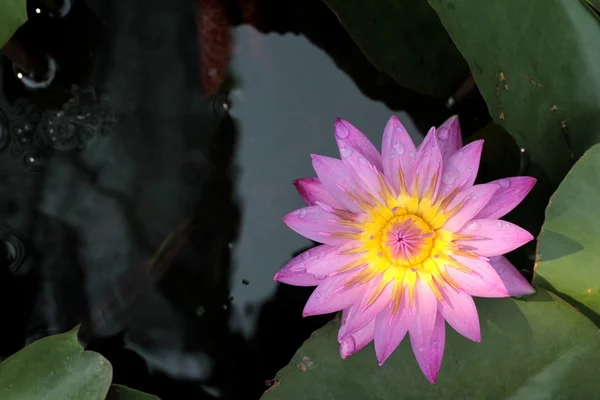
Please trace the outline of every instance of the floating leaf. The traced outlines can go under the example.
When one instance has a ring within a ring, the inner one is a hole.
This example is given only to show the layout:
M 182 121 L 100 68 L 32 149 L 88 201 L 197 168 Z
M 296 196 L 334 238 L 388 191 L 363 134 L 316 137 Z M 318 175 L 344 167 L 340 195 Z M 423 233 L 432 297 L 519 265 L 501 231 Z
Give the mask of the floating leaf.
M 552 197 L 546 211 L 546 217 L 538 242 L 535 278 L 536 283 L 552 290 L 570 300 L 598 324 L 600 324 L 600 201 L 600 145 L 596 145 L 589 150 L 574 166 Z
M 35 341 L 0 364 L 0 400 L 47 400 L 51 399 L 70 400 L 104 400 L 108 391 L 112 378 L 112 365 L 103 357 L 97 353 L 89 351 L 84 351 L 77 338 L 77 328 L 67 333 L 54 335 Z
M 564 399 L 593 398 L 597 396 L 596 367 L 600 361 L 600 337 L 595 326 L 585 317 L 555 295 L 540 288 L 536 294 L 522 300 L 510 299 L 477 299 L 482 332 L 482 343 L 474 343 L 456 333 L 447 326 L 445 355 L 436 385 L 430 384 L 419 370 L 407 337 L 382 368 L 378 366 L 372 344 L 344 361 L 340 358 L 337 339 L 338 319 L 314 333 L 297 352 L 289 365 L 279 372 L 272 387 L 263 395 L 262 400 L 331 399 L 369 399 L 386 400 L 415 399 Z
M 577 158 L 600 139 L 600 22 L 582 1 L 564 0 L 525 1 L 511 0 L 496 2 L 476 0 L 427 0 L 437 13 L 458 48 L 469 64 L 477 85 L 487 104 L 491 116 L 516 138 L 517 142 L 531 153 L 533 161 L 540 163 L 554 183 L 558 184 Z
M 0 3 L 0 48 L 2 48 L 7 41 L 11 38 L 14 33 L 21 25 L 27 21 L 26 0 L 2 0 Z
M 120 385 L 111 385 L 108 395 L 106 400 L 161 400 L 156 396 L 149 394 Z
M 400 85 L 425 94 L 443 96 L 451 94 L 468 75 L 468 66 L 456 48 L 433 10 L 423 1 L 395 0 L 325 0 L 326 4 L 330 7 L 367 57 L 377 68 L 393 77 Z

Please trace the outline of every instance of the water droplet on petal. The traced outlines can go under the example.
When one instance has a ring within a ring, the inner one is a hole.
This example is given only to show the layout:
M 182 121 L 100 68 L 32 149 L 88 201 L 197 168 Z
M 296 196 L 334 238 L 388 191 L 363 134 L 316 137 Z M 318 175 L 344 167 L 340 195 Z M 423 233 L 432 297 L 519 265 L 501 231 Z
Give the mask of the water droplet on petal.
M 511 183 L 512 182 L 508 179 L 501 179 L 499 182 L 500 186 L 504 188 L 506 188 L 510 187 Z
M 343 147 L 341 148 L 340 149 L 340 153 L 342 158 L 346 158 L 350 156 L 353 152 L 351 148 L 347 147 Z
M 302 259 L 306 260 L 307 259 L 310 257 L 310 251 L 307 251 L 302 254 Z
M 368 161 L 364 157 L 360 156 L 358 159 L 359 164 L 364 165 L 368 165 Z
M 316 294 L 315 292 L 315 296 L 318 300 L 319 299 L 323 296 L 318 292 Z
M 402 155 L 404 154 L 406 150 L 404 144 L 399 141 L 395 141 L 393 145 L 395 152 L 398 155 Z
M 493 263 L 497 262 L 501 260 L 501 256 L 493 256 L 491 257 L 490 258 L 490 262 Z
M 496 270 L 496 271 L 498 274 L 499 275 L 503 275 L 503 274 L 505 270 L 503 266 L 498 266 Z
M 448 140 L 449 136 L 449 130 L 444 128 L 445 129 L 442 129 L 438 130 L 437 135 L 438 139 L 443 141 Z
M 348 129 L 342 124 L 338 124 L 337 128 L 336 126 L 335 134 L 338 138 L 343 139 L 349 136 L 350 133 Z
M 303 219 L 306 215 L 307 213 L 306 209 L 300 209 L 298 212 L 298 217 L 299 219 Z
M 361 143 L 361 147 L 365 148 L 370 147 L 371 143 L 368 139 L 364 139 Z
M 442 174 L 442 182 L 447 185 L 453 184 L 456 180 L 457 179 L 457 175 L 452 171 L 447 171 Z
M 476 231 L 480 229 L 481 228 L 481 224 L 479 222 L 475 221 L 472 221 L 467 227 L 467 229 L 474 231 Z
M 415 151 L 411 151 L 409 152 L 409 156 L 411 159 L 415 159 L 416 157 L 416 153 Z

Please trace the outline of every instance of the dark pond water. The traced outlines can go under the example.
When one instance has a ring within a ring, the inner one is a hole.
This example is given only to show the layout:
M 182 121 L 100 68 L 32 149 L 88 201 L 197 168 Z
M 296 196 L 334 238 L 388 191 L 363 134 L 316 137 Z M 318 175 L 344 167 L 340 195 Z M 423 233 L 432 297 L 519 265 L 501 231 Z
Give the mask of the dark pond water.
M 114 366 L 114 381 L 156 394 L 163 399 L 258 399 L 278 369 L 285 365 L 303 341 L 332 316 L 301 319 L 301 309 L 312 289 L 282 286 L 271 281 L 274 273 L 294 255 L 313 244 L 284 226 L 282 216 L 303 205 L 290 182 L 299 177 L 313 176 L 309 153 L 338 156 L 332 131 L 335 117 L 347 118 L 378 144 L 387 119 L 395 113 L 419 142 L 429 127 L 458 112 L 466 135 L 490 121 L 482 101 L 475 92 L 447 109 L 447 99 L 431 98 L 406 91 L 372 67 L 327 8 L 319 0 L 255 1 L 257 23 L 242 23 L 239 1 L 227 2 L 233 47 L 230 68 L 234 86 L 207 98 L 200 77 L 199 55 L 216 50 L 207 46 L 211 33 L 199 34 L 195 22 L 203 17 L 191 1 L 77 0 L 68 16 L 59 20 L 34 11 L 38 3 L 30 1 L 31 20 L 15 35 L 33 54 L 51 55 L 60 67 L 50 87 L 33 91 L 24 88 L 8 59 L 2 59 L 0 86 L 0 226 L 3 243 L 0 294 L 4 312 L 1 354 L 4 358 L 36 339 L 82 324 L 82 343 L 106 356 Z

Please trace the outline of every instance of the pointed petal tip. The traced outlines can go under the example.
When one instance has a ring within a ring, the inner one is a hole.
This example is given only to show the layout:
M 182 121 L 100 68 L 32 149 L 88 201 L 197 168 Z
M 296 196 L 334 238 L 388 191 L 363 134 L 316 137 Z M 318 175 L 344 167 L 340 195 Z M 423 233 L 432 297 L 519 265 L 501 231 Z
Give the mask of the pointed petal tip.
M 274 281 L 278 281 L 278 279 L 280 274 L 279 270 L 273 277 L 272 280 Z

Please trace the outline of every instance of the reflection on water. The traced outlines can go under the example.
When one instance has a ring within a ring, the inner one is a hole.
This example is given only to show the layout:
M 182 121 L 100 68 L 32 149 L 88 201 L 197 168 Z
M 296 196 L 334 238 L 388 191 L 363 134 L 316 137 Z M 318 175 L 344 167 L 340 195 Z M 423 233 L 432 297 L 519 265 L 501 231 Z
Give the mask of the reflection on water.
M 310 241 L 299 236 L 285 226 L 282 221 L 284 215 L 304 205 L 291 182 L 300 177 L 315 176 L 310 157 L 311 153 L 340 157 L 333 134 L 334 121 L 336 117 L 348 119 L 379 146 L 384 125 L 393 113 L 384 103 L 365 97 L 350 78 L 336 67 L 332 59 L 303 36 L 277 33 L 264 34 L 251 27 L 243 25 L 235 30 L 236 46 L 233 62 L 233 72 L 242 85 L 233 94 L 233 106 L 231 114 L 238 122 L 240 141 L 237 160 L 239 165 L 237 191 L 240 197 L 244 216 L 239 241 L 234 248 L 235 272 L 231 281 L 235 307 L 242 327 L 247 335 L 254 333 L 256 314 L 242 315 L 244 309 L 259 309 L 263 301 L 271 296 L 276 286 L 272 281 L 273 274 L 299 249 L 310 245 Z M 417 142 L 421 141 L 422 135 L 405 112 L 396 113 Z M 244 278 L 250 282 L 248 286 L 241 284 Z
M 257 399 L 277 370 L 286 364 L 303 340 L 332 316 L 301 319 L 301 309 L 312 289 L 275 285 L 271 276 L 290 258 L 312 244 L 290 231 L 280 219 L 302 203 L 291 183 L 296 178 L 313 175 L 310 153 L 338 156 L 332 131 L 335 117 L 347 118 L 378 144 L 389 115 L 397 114 L 418 142 L 429 126 L 440 123 L 451 114 L 444 99 L 427 98 L 401 89 L 371 66 L 321 1 L 253 2 L 260 17 L 230 19 L 234 21 L 261 21 L 237 26 L 233 32 L 230 92 L 223 90 L 208 100 L 202 93 L 198 51 L 197 8 L 190 2 L 88 0 L 74 2 L 71 12 L 64 19 L 35 17 L 18 32 L 18 38 L 41 55 L 51 55 L 60 66 L 50 88 L 28 92 L 13 74 L 10 61 L 3 59 L 0 104 L 0 209 L 2 250 L 0 301 L 11 305 L 6 313 L 0 356 L 8 356 L 27 343 L 82 323 L 82 342 L 108 357 L 114 368 L 114 381 L 159 395 L 162 399 L 201 398 Z M 470 131 L 486 122 L 486 112 L 461 113 L 461 123 Z

